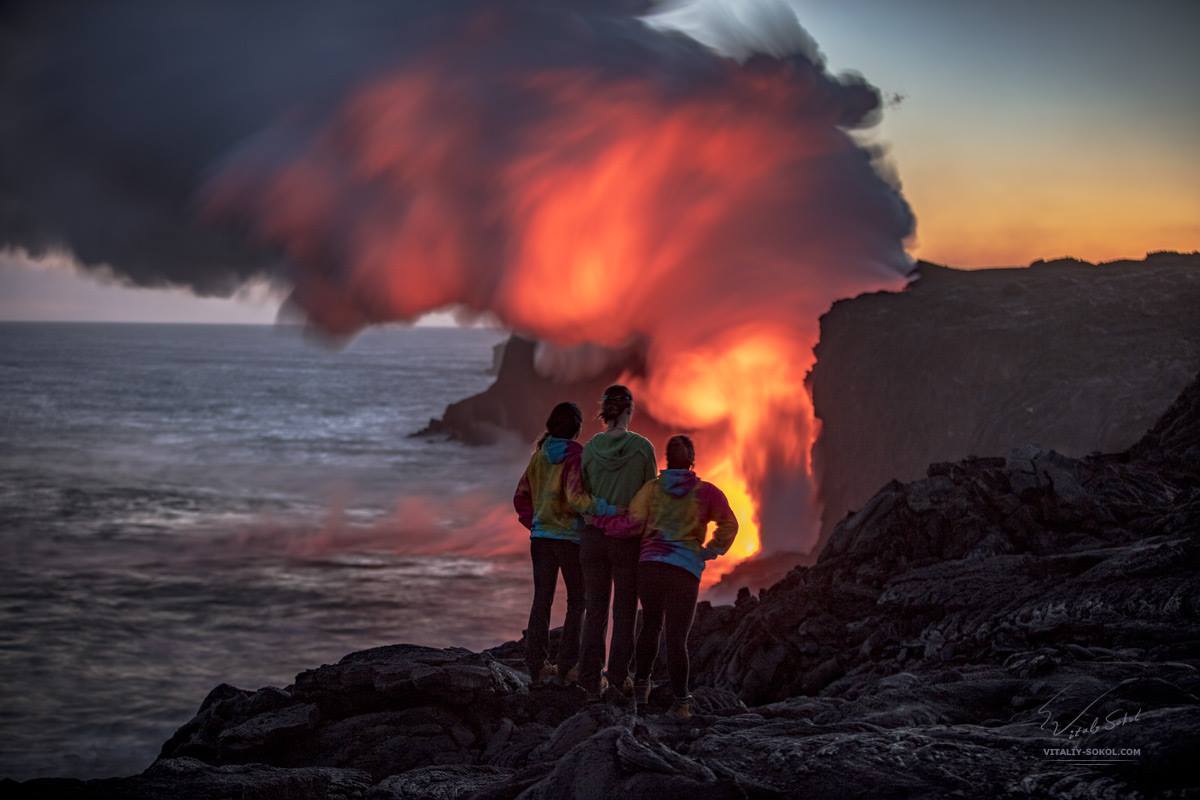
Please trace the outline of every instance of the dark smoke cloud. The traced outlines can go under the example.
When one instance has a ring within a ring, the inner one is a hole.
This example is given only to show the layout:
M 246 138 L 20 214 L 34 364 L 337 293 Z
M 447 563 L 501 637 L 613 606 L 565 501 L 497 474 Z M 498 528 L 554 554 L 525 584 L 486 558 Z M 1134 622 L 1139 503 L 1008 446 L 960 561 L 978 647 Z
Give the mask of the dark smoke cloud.
M 713 53 L 686 36 L 650 29 L 635 18 L 651 9 L 648 3 L 592 0 L 446 0 L 404 3 L 362 0 L 344 3 L 304 0 L 202 3 L 185 0 L 126 0 L 106 2 L 33 1 L 5 3 L 0 23 L 0 244 L 36 253 L 65 248 L 87 267 L 107 266 L 117 278 L 141 285 L 183 285 L 203 294 L 227 294 L 253 275 L 265 275 L 286 282 L 289 268 L 277 249 L 252 242 L 236 222 L 215 225 L 198 212 L 200 190 L 226 160 L 252 147 L 288 146 L 271 135 L 286 118 L 294 131 L 323 121 L 353 85 L 426 54 L 433 46 L 450 48 L 459 69 L 472 69 L 473 37 L 506 37 L 512 40 L 503 57 L 530 66 L 584 66 L 612 75 L 653 76 L 667 93 L 685 93 L 720 77 Z M 862 81 L 834 81 L 817 68 L 808 72 L 821 83 L 825 107 L 837 107 L 843 125 L 868 124 L 879 103 L 878 93 Z M 817 57 L 815 48 L 788 42 L 787 26 L 766 25 L 785 34 L 767 38 L 759 50 L 807 63 Z M 482 97 L 480 103 L 502 103 L 504 99 Z
M 280 267 L 272 253 L 250 249 L 236 231 L 203 226 L 196 217 L 195 194 L 218 159 L 280 115 L 321 103 L 369 69 L 395 43 L 397 22 L 376 5 L 345 4 L 333 15 L 312 4 L 151 2 L 7 4 L 3 29 L 3 81 L 0 85 L 0 152 L 0 242 L 37 252 L 63 246 L 88 266 L 108 264 L 117 275 L 141 285 L 181 284 L 203 293 L 226 293 L 255 272 L 277 273 Z
M 86 266 L 108 265 L 116 276 L 141 285 L 178 284 L 202 293 L 226 294 L 255 273 L 280 276 L 284 267 L 274 252 L 250 246 L 239 230 L 206 225 L 197 215 L 197 192 L 219 162 L 240 145 L 286 115 L 319 115 L 353 84 L 381 68 L 450 19 L 467 3 L 307 2 L 200 3 L 189 0 L 127 0 L 71 3 L 36 0 L 5 5 L 0 37 L 0 154 L 0 244 L 24 248 L 36 254 L 54 248 L 68 248 Z M 447 17 L 431 16 L 428 9 L 435 6 Z

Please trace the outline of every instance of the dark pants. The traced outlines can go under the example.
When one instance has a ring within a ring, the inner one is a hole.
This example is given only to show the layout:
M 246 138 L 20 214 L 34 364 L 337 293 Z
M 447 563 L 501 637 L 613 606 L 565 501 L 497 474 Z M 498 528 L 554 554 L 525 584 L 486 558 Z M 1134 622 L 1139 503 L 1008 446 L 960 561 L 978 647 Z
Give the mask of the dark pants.
M 637 641 L 636 681 L 642 683 L 649 680 L 659 649 L 660 634 L 665 627 L 668 672 L 673 692 L 677 698 L 686 698 L 689 694 L 689 675 L 690 667 L 687 646 L 688 636 L 692 625 L 699 587 L 699 579 L 683 568 L 659 562 L 640 562 L 638 569 L 638 591 L 643 611 L 642 628 Z
M 531 555 L 533 570 L 534 595 L 526 632 L 526 658 L 532 677 L 536 678 L 547 657 L 550 616 L 556 588 L 558 574 L 561 570 L 567 594 L 567 609 L 556 661 L 561 676 L 576 665 L 579 653 L 580 626 L 585 607 L 583 578 L 579 559 L 580 545 L 569 541 L 536 537 L 531 539 Z
M 633 650 L 637 608 L 637 568 L 640 545 L 640 538 L 616 538 L 608 536 L 598 529 L 589 527 L 582 532 L 580 559 L 583 570 L 587 612 L 585 617 L 580 659 L 579 683 L 586 689 L 594 691 L 599 685 L 601 667 L 605 657 L 605 646 L 610 600 L 612 605 L 613 627 L 607 672 L 610 685 L 621 686 L 628 675 Z

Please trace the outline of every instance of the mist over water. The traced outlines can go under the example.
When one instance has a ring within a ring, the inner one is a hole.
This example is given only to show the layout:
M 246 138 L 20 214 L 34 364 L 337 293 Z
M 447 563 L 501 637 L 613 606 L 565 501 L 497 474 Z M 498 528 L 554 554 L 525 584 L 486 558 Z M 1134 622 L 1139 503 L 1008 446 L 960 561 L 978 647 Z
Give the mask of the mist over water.
M 521 634 L 529 596 L 527 556 L 520 527 L 504 510 L 528 450 L 522 443 L 486 449 L 409 437 L 450 402 L 485 388 L 498 331 L 453 329 L 384 329 L 368 331 L 340 351 L 314 344 L 292 329 L 222 326 L 0 324 L 0 692 L 0 776 L 22 778 L 44 775 L 96 776 L 134 773 L 149 764 L 166 738 L 193 714 L 208 690 L 222 681 L 246 688 L 289 684 L 297 671 L 335 661 L 352 650 L 403 641 L 482 648 Z

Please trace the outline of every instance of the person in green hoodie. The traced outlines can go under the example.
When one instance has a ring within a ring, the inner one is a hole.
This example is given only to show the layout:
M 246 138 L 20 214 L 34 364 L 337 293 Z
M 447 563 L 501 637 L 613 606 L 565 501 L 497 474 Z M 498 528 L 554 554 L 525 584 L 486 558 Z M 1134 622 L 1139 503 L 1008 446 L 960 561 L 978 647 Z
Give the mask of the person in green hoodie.
M 545 433 L 539 441 L 514 494 L 513 503 L 520 523 L 530 530 L 534 594 L 526 632 L 526 658 L 532 683 L 536 685 L 555 677 L 561 682 L 571 680 L 579 654 L 580 628 L 585 606 L 584 587 L 579 555 L 580 532 L 584 525 L 582 515 L 592 509 L 592 499 L 583 485 L 581 470 L 581 447 L 575 439 L 581 430 L 582 413 L 574 403 L 564 402 L 555 406 L 547 420 Z M 560 571 L 567 591 L 567 608 L 555 666 L 547 662 L 550 615 Z
M 586 608 L 579 661 L 579 684 L 594 698 L 603 696 L 612 700 L 632 693 L 629 668 L 633 653 L 637 606 L 637 576 L 640 541 L 635 536 L 610 535 L 601 527 L 590 523 L 581 534 L 580 557 L 583 573 Z M 655 478 L 657 462 L 653 446 L 646 438 L 629 430 L 633 409 L 633 394 L 622 384 L 606 388 L 601 401 L 600 419 L 606 424 L 606 430 L 593 436 L 583 449 L 582 466 L 584 480 L 599 512 L 590 519 L 595 523 L 622 518 L 634 496 L 645 483 Z M 612 610 L 613 626 L 606 676 L 602 676 L 610 602 Z

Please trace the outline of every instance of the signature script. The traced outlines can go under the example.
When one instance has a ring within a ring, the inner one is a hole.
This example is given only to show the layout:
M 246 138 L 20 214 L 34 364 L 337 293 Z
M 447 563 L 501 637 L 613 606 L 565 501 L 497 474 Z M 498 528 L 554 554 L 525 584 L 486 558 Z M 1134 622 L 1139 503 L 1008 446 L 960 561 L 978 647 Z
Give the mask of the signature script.
M 1138 721 L 1142 710 L 1140 706 L 1134 713 L 1121 709 L 1115 709 L 1102 716 L 1092 710 L 1118 687 L 1112 687 L 1096 697 L 1071 718 L 1064 722 L 1059 718 L 1057 712 L 1050 707 L 1071 686 L 1067 686 L 1048 699 L 1037 711 L 1043 718 L 1039 730 L 1049 730 L 1053 735 L 1073 739 L 1103 731 L 1110 731 L 1118 727 Z

